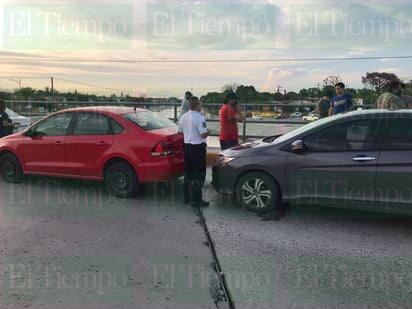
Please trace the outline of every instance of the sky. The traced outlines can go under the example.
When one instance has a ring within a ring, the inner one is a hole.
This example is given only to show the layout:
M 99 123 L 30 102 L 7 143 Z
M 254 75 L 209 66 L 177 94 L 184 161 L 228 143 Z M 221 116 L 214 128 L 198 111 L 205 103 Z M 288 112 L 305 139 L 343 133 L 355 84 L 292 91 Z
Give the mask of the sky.
M 412 11 L 411 0 L 388 1 L 337 1 L 333 0 L 303 1 L 299 0 L 235 1 L 208 0 L 200 1 L 99 0 L 79 1 L 29 1 L 0 1 L 0 14 L 3 21 L 0 25 L 0 91 L 11 91 L 19 87 L 50 88 L 52 79 L 56 91 L 73 91 L 101 95 L 120 94 L 136 96 L 181 97 L 187 89 L 199 96 L 215 91 L 220 92 L 225 85 L 252 85 L 259 91 L 298 91 L 303 88 L 321 87 L 326 76 L 338 75 L 349 88 L 364 88 L 361 79 L 368 72 L 389 72 L 395 74 L 406 82 L 412 79 Z

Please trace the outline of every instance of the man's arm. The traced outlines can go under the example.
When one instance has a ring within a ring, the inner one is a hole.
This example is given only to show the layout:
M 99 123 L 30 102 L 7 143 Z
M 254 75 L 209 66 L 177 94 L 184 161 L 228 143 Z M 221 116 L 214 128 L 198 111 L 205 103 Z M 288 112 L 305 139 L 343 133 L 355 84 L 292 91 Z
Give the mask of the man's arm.
M 237 121 L 240 121 L 244 119 L 244 116 L 239 109 L 239 108 L 238 104 L 235 108 L 235 106 L 232 106 L 231 120 L 232 119 L 233 119 Z
M 203 138 L 207 138 L 208 137 L 210 132 L 208 128 L 208 132 L 207 132 L 200 134 L 200 137 Z

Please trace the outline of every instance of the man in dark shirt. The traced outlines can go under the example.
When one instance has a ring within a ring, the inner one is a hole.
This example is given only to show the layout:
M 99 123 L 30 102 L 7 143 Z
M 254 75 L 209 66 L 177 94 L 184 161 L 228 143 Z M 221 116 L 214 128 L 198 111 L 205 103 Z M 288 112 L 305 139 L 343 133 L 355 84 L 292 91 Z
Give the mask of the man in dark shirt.
M 317 113 L 319 114 L 319 118 L 323 118 L 328 116 L 329 114 L 330 102 L 328 97 L 327 96 L 323 96 L 317 103 Z
M 345 87 L 344 83 L 340 82 L 335 85 L 335 87 L 336 95 L 331 99 L 330 106 L 330 110 L 329 115 L 334 115 L 352 110 L 353 106 L 352 97 L 349 93 L 345 93 Z
M 13 129 L 13 125 L 8 115 L 5 111 L 6 107 L 6 105 L 5 101 L 0 99 L 0 138 L 10 134 L 12 134 Z

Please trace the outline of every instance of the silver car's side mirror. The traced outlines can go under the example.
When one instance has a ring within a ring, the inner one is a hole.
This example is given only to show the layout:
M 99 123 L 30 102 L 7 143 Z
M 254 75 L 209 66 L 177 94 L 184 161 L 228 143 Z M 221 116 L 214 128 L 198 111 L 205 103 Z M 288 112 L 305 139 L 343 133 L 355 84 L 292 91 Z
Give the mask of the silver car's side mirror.
M 291 147 L 291 151 L 295 153 L 300 153 L 304 151 L 305 150 L 305 146 L 302 140 L 296 140 L 292 142 Z

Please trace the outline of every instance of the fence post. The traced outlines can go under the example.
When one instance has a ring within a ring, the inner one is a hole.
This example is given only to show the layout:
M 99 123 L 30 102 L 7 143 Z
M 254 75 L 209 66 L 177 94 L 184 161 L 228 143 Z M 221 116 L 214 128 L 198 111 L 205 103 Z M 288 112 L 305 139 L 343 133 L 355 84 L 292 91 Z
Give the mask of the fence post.
M 178 119 L 177 116 L 177 103 L 174 103 L 174 121 L 176 124 Z
M 246 119 L 247 118 L 243 119 L 242 123 L 243 125 L 242 140 L 243 143 L 247 142 L 246 141 Z

